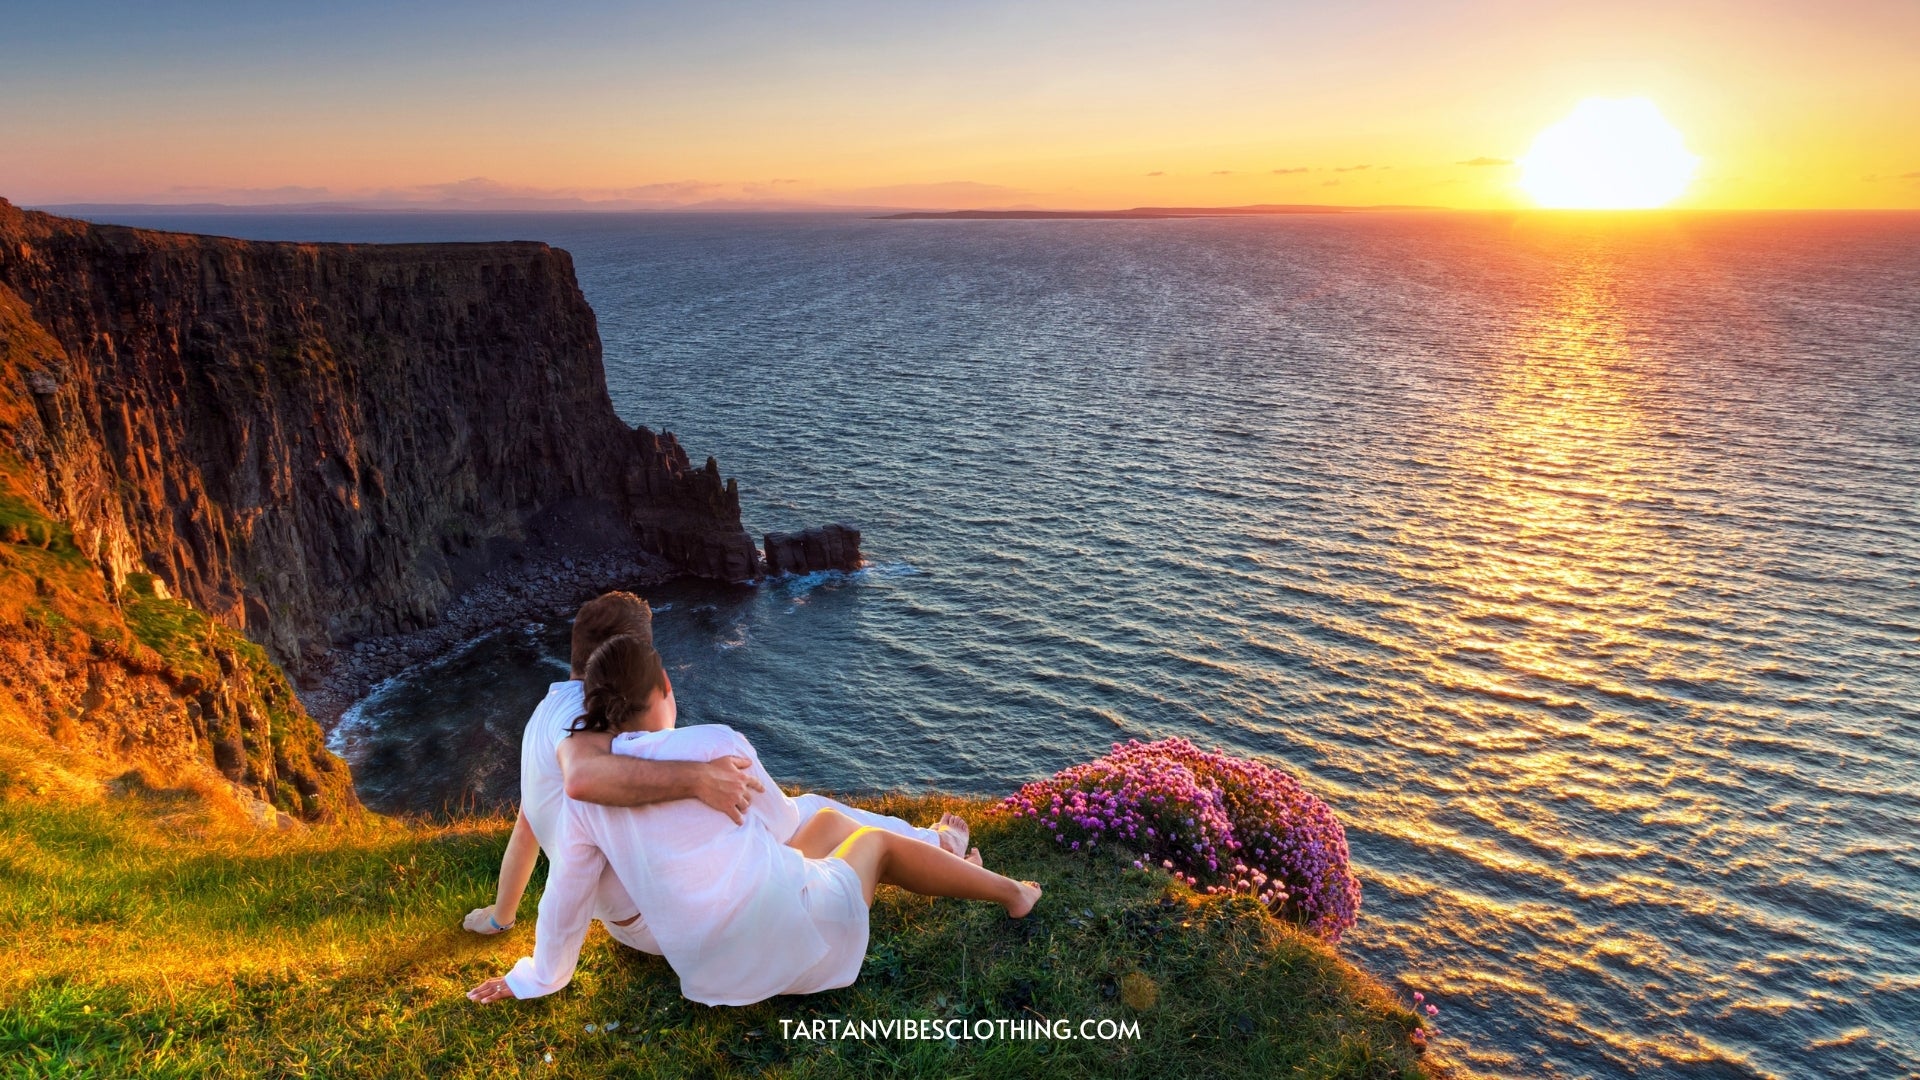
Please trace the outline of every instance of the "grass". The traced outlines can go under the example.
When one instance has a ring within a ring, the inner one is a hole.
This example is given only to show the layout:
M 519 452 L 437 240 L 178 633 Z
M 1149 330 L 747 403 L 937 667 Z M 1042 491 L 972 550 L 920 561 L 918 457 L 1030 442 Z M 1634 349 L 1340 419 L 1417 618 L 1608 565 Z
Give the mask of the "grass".
M 0 451 L 0 540 L 25 535 L 26 542 L 0 542 L 0 743 L 34 746 L 51 734 L 58 741 L 84 741 L 76 725 L 93 711 L 96 743 L 139 745 L 139 737 L 165 718 L 139 712 L 153 701 L 121 690 L 122 696 L 91 699 L 93 680 L 113 665 L 136 681 L 146 676 L 145 689 L 186 702 L 212 687 L 231 702 L 199 714 L 203 737 L 235 743 L 249 776 L 271 777 L 263 796 L 281 811 L 309 820 L 350 814 L 353 804 L 347 771 L 327 756 L 319 728 L 301 708 L 290 682 L 264 649 L 237 630 L 209 618 L 184 600 L 168 596 L 150 573 L 132 573 L 115 596 L 103 573 L 73 543 L 71 529 L 46 517 L 37 503 L 20 495 L 19 460 Z M 131 761 L 74 759 L 84 772 L 124 771 Z
M 70 558 L 78 558 L 71 531 L 66 525 L 46 518 L 30 500 L 0 489 L 0 542 L 23 545 L 49 550 Z
M 1159 874 L 1130 870 L 1116 856 L 1068 854 L 1053 848 L 1031 823 L 990 819 L 983 804 L 931 798 L 867 800 L 873 807 L 923 821 L 948 806 L 969 814 L 991 864 L 1049 888 L 1034 916 L 1016 923 L 989 906 L 920 898 L 884 888 L 873 912 L 873 938 L 859 983 L 843 990 L 738 1009 L 685 1002 L 664 962 L 620 948 L 595 929 L 573 986 L 544 1000 L 476 1007 L 462 993 L 530 949 L 535 897 L 523 905 L 524 927 L 487 939 L 458 930 L 459 917 L 488 898 L 508 823 L 484 819 L 434 825 L 363 816 L 352 823 L 275 833 L 218 825 L 194 794 L 142 788 L 91 802 L 37 798 L 0 783 L 0 1076 L 393 1076 L 1168 1077 L 1417 1077 L 1429 1075 L 1408 1042 L 1416 1017 L 1331 949 L 1265 916 L 1251 900 L 1201 900 Z M 1100 1019 L 1138 1023 L 1137 1040 L 809 1040 L 783 1037 L 782 1020 L 891 1020 Z
M 222 672 L 222 654 L 243 670 L 254 690 L 253 699 L 267 717 L 268 746 L 262 747 L 251 730 L 243 735 L 249 755 L 286 750 L 292 741 L 310 756 L 319 753 L 319 730 L 297 705 L 297 698 L 287 679 L 262 646 L 208 618 L 185 601 L 157 594 L 152 574 L 130 574 L 122 596 L 124 616 L 132 637 L 161 657 L 175 675 L 192 675 L 206 685 L 230 677 Z M 289 787 L 277 792 L 280 809 L 305 816 L 319 808 L 305 806 L 298 792 Z
M 127 626 L 136 640 L 166 660 L 179 673 L 214 677 L 218 675 L 218 665 L 205 649 L 217 631 L 214 623 L 189 604 L 159 595 L 154 575 L 136 571 L 128 576 L 122 595 L 122 609 Z
M 0 449 L 0 627 L 20 626 L 83 643 L 95 639 L 124 642 L 128 637 L 106 597 L 100 577 L 75 542 L 71 527 L 47 516 L 37 502 L 23 493 L 22 465 L 13 454 Z

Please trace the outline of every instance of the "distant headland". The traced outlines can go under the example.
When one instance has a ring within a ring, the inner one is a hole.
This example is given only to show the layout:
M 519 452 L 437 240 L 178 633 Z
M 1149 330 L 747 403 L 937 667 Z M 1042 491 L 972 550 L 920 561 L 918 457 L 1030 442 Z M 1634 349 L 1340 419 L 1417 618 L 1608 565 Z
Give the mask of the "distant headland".
M 1342 206 L 1311 204 L 1254 204 L 1239 206 L 1211 207 L 1141 207 L 1111 210 L 1052 210 L 1030 209 L 930 211 L 913 211 L 875 216 L 879 220 L 940 219 L 975 220 L 1030 219 L 1150 219 L 1308 214 L 1338 214 L 1404 210 L 1429 210 L 1435 207 L 1393 205 L 1371 206 Z
M 166 217 L 338 214 L 583 213 L 619 214 L 685 213 L 708 214 L 806 213 L 861 215 L 878 220 L 923 219 L 1149 219 L 1317 214 L 1344 214 L 1399 211 L 1439 211 L 1445 207 L 1414 205 L 1255 204 L 1235 206 L 1153 206 L 1100 210 L 1053 210 L 1033 207 L 959 210 L 903 209 L 897 206 L 823 203 L 797 200 L 713 200 L 677 205 L 643 205 L 630 202 L 563 199 L 442 200 L 409 202 L 347 201 L 254 204 L 200 203 L 90 203 L 46 204 L 31 208 L 44 212 L 93 221 L 108 221 L 125 216 Z

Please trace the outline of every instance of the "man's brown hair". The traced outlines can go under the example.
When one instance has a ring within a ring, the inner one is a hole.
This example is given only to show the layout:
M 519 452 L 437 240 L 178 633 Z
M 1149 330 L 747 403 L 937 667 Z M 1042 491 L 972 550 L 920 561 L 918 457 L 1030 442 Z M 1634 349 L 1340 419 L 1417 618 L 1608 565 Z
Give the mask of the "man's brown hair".
M 603 643 L 618 635 L 628 635 L 636 638 L 651 651 L 652 645 L 651 609 L 644 599 L 625 591 L 610 591 L 583 604 L 576 614 L 572 629 L 570 657 L 571 675 L 578 680 L 584 676 L 588 660 Z

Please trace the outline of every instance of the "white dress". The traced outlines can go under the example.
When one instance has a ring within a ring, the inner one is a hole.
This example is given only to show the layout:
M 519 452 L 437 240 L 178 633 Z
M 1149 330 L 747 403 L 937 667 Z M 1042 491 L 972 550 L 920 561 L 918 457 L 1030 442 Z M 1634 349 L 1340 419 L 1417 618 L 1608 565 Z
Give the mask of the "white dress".
M 767 794 L 754 796 L 743 825 L 693 799 L 638 807 L 606 807 L 567 799 L 560 842 L 539 908 L 534 955 L 520 960 L 505 978 L 517 998 L 553 993 L 570 981 L 592 915 L 597 884 L 604 868 L 610 867 L 639 909 L 687 998 L 711 1005 L 746 1005 L 780 994 L 810 993 L 852 984 L 858 974 L 868 942 L 868 913 L 859 876 L 842 859 L 808 859 L 784 843 L 801 824 L 802 805 L 780 793 L 745 737 L 720 724 L 615 737 L 615 753 L 659 760 L 709 760 L 733 754 L 746 758 Z M 897 831 L 916 831 L 892 818 Z
M 521 810 L 542 850 L 548 855 L 550 864 L 557 859 L 566 803 L 564 776 L 557 759 L 556 746 L 569 735 L 573 721 L 585 712 L 583 681 L 571 680 L 551 684 L 547 695 L 535 709 L 523 731 L 521 751 Z M 598 882 L 592 915 L 602 921 L 610 935 L 623 944 L 648 953 L 661 953 L 643 918 L 634 918 L 638 909 L 609 867 Z

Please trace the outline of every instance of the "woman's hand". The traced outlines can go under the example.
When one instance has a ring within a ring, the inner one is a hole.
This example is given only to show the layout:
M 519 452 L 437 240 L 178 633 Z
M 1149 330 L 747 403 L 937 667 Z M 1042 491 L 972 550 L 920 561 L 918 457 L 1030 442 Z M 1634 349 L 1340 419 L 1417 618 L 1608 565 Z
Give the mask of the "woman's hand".
M 496 977 L 485 980 L 466 994 L 469 1000 L 485 1005 L 496 1001 L 515 999 L 516 995 L 508 985 L 504 977 Z
M 499 924 L 494 914 L 494 905 L 474 909 L 463 921 L 463 926 L 469 931 L 485 935 L 493 935 L 512 928 L 513 923 Z

